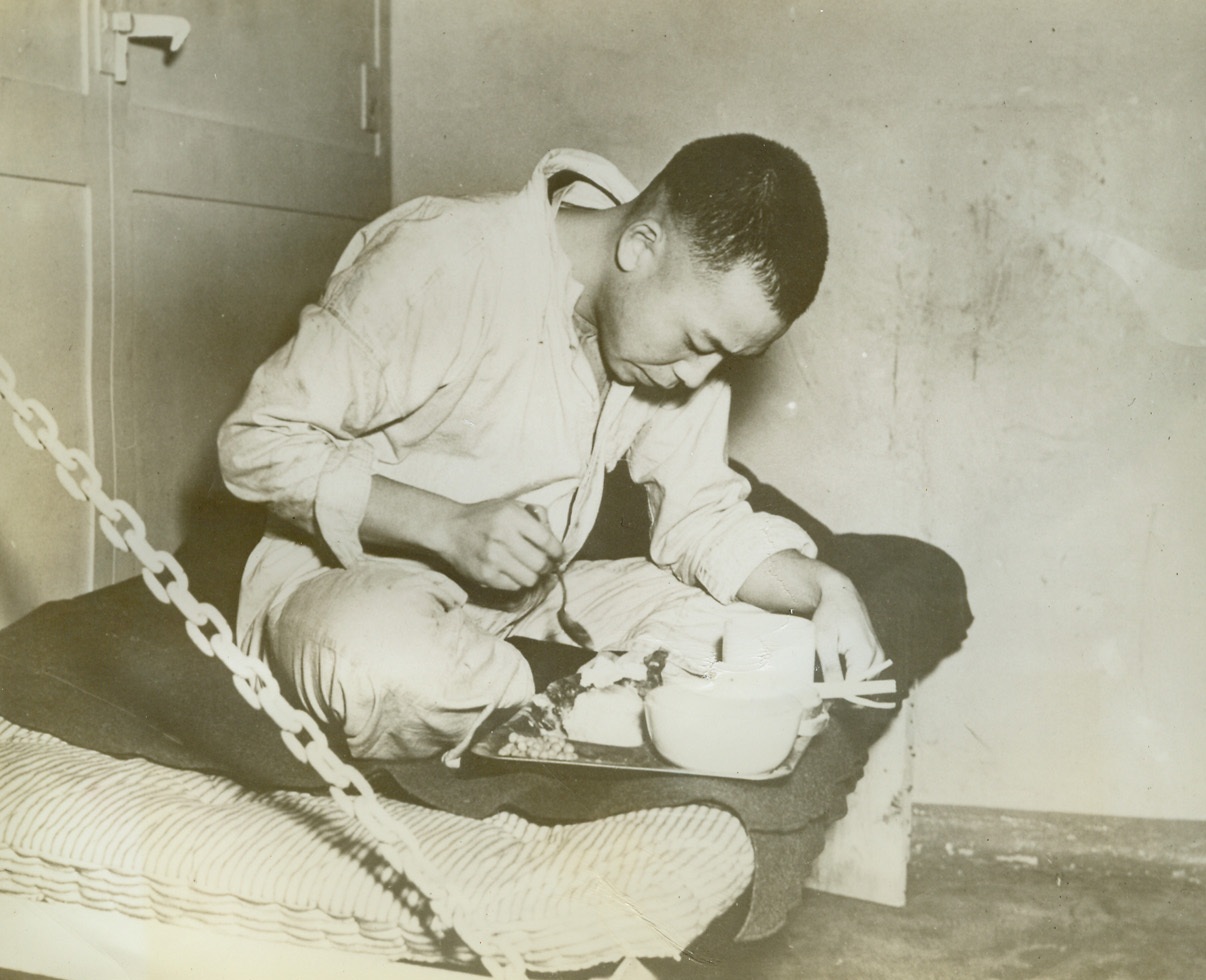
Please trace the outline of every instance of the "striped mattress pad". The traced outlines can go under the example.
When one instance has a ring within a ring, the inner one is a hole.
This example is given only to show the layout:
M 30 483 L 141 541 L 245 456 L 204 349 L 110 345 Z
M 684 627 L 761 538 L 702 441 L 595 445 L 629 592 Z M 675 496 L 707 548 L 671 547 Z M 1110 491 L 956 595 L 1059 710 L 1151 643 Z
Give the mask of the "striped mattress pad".
M 433 915 L 424 897 L 376 854 L 367 834 L 327 797 L 295 792 L 254 792 L 226 778 L 88 751 L 0 719 L 0 893 L 81 906 L 224 933 L 425 963 L 469 962 L 474 957 Z M 674 957 L 742 894 L 753 876 L 753 848 L 739 820 L 726 810 L 699 804 L 647 809 L 582 823 L 543 826 L 507 812 L 477 820 L 385 798 L 384 806 L 415 833 L 426 857 L 481 924 L 486 922 L 501 941 L 520 951 L 532 971 L 578 970 L 626 957 Z

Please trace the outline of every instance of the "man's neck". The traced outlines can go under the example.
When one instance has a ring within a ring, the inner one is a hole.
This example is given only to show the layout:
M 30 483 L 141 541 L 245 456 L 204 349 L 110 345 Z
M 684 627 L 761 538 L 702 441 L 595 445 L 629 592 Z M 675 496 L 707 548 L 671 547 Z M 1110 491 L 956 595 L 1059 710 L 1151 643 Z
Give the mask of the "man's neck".
M 626 218 L 628 207 L 622 206 L 601 210 L 562 206 L 556 216 L 555 225 L 558 242 L 570 261 L 573 278 L 584 287 L 575 307 L 575 312 L 592 326 L 597 323 L 594 313 L 598 288 L 614 259 L 615 242 Z

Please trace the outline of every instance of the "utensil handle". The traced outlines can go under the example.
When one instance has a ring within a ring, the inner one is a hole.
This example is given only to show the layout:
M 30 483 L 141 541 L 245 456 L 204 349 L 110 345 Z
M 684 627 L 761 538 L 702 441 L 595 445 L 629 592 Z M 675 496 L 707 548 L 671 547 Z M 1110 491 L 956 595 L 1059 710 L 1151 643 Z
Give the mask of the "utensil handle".
M 890 678 L 852 681 L 816 682 L 815 687 L 823 700 L 840 699 L 878 694 L 890 694 L 896 692 L 896 681 Z

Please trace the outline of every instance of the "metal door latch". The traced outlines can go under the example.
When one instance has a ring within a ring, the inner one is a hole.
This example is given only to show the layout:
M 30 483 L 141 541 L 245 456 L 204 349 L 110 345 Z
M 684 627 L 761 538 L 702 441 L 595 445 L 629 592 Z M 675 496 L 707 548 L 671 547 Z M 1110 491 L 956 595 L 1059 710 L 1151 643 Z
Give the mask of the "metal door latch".
M 101 45 L 101 72 L 113 75 L 116 83 L 125 83 L 128 78 L 128 47 L 130 39 L 164 39 L 168 41 L 168 51 L 174 53 L 181 49 L 191 29 L 189 21 L 182 17 L 173 15 L 136 13 L 128 11 L 100 11 Z

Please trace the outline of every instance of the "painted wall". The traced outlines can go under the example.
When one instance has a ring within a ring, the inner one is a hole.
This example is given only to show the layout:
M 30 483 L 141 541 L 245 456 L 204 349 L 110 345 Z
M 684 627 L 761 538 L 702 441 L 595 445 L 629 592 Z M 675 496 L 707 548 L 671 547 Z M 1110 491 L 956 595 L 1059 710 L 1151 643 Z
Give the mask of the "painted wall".
M 634 0 L 394 0 L 394 197 L 518 186 L 545 148 L 572 144 L 603 152 L 643 183 L 684 140 L 717 131 L 754 130 L 797 147 L 817 172 L 831 218 L 833 255 L 820 298 L 765 362 L 738 371 L 733 451 L 836 528 L 921 536 L 948 550 L 964 566 L 977 619 L 963 651 L 933 674 L 919 692 L 916 798 L 921 802 L 1206 819 L 1206 603 L 1206 479 L 1206 8 L 1196 4 L 878 2 L 804 5 L 770 0 L 651 3 Z

